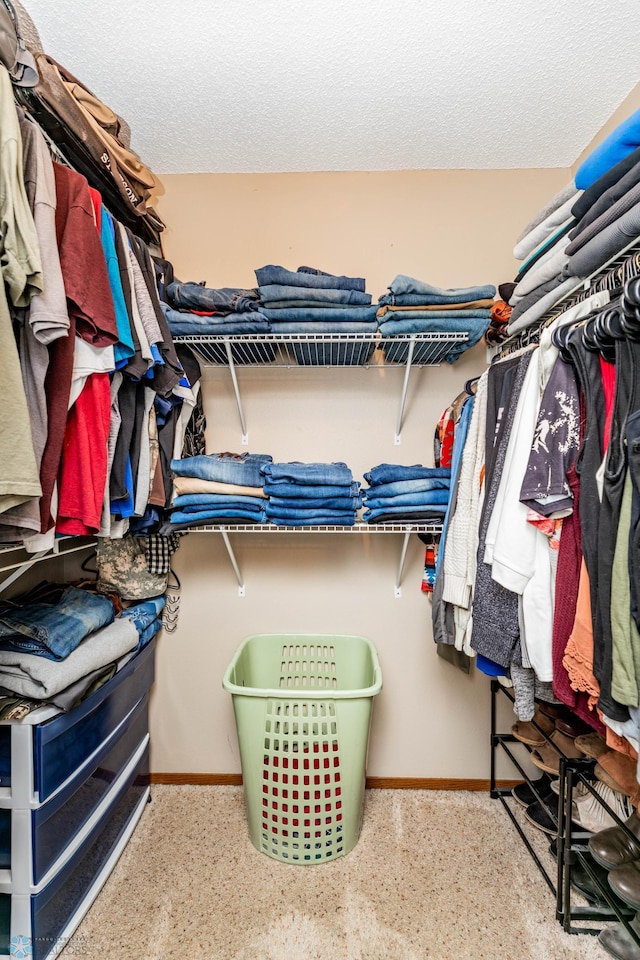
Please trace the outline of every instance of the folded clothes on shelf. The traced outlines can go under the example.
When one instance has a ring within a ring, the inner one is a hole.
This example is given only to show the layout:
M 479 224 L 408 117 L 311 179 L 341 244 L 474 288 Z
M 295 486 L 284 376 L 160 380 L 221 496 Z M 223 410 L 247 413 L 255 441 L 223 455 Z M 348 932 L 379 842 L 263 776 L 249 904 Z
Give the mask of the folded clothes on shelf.
M 270 495 L 265 509 L 268 521 L 280 526 L 354 525 L 356 518 L 356 511 L 361 504 L 358 484 L 354 483 L 350 468 L 342 462 L 326 463 L 312 463 L 291 462 L 266 464 L 262 470 L 265 480 L 265 491 Z
M 206 336 L 241 335 L 246 334 L 267 334 L 272 330 L 267 318 L 260 312 L 252 312 L 224 315 L 202 315 L 192 312 L 184 312 L 173 309 L 165 303 L 161 305 L 172 336 L 189 336 L 193 335 Z
M 258 286 L 265 286 L 275 284 L 315 289 L 340 289 L 364 292 L 366 284 L 364 278 L 353 278 L 329 274 L 312 267 L 301 266 L 294 272 L 277 265 L 267 265 L 255 270 Z
M 402 465 L 382 463 L 364 474 L 364 478 L 370 485 L 363 490 L 363 500 L 365 508 L 363 519 L 367 522 L 383 522 L 421 520 L 428 519 L 441 520 L 445 513 L 449 501 L 451 468 L 429 468 L 420 464 Z
M 259 310 L 259 298 L 257 289 L 226 288 L 214 289 L 208 288 L 204 285 L 192 282 L 182 283 L 177 281 L 168 284 L 166 288 L 167 303 L 177 311 L 196 311 L 213 313 L 219 315 L 226 315 Z
M 228 452 L 223 453 L 203 454 L 171 461 L 171 470 L 176 476 L 196 478 L 201 480 L 222 482 L 252 487 L 263 487 L 262 468 L 272 463 L 271 455 L 245 453 L 239 454 Z

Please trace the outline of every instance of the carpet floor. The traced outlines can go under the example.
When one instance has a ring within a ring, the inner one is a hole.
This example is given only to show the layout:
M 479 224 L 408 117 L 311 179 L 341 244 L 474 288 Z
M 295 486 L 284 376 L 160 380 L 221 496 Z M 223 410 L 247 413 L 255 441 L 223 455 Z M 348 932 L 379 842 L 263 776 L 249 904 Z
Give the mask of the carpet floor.
M 241 787 L 152 786 L 152 799 L 113 873 L 65 951 L 86 960 L 132 960 L 326 960 L 552 960 L 605 960 L 608 956 L 592 935 L 566 935 L 555 919 L 555 901 L 499 803 L 484 794 L 462 792 L 367 790 L 362 835 L 352 853 L 333 862 L 306 866 L 282 864 L 255 850 L 248 838 Z M 543 834 L 532 830 L 542 860 L 553 877 L 554 863 L 547 851 L 548 843 Z

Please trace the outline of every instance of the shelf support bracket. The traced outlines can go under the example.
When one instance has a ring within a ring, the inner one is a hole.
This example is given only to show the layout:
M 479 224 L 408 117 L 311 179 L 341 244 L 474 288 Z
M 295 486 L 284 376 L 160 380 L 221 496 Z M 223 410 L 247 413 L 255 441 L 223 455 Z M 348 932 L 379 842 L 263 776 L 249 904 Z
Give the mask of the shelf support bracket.
M 404 376 L 398 416 L 394 440 L 394 445 L 400 445 L 401 441 L 401 433 L 405 406 L 412 361 L 416 339 L 414 335 L 409 342 L 405 373 Z
M 400 598 L 402 595 L 401 586 L 403 570 L 411 531 L 407 530 L 404 533 L 403 541 L 400 558 L 394 591 L 395 598 Z
M 222 527 L 221 526 L 220 531 L 232 565 L 236 577 L 238 582 L 238 593 L 239 597 L 245 597 L 245 588 L 244 581 L 231 544 L 227 530 Z
M 230 343 L 226 336 L 224 342 L 228 363 L 234 391 L 237 408 L 241 426 L 242 436 L 241 441 L 242 445 L 248 445 L 248 435 L 241 400 L 237 376 Z

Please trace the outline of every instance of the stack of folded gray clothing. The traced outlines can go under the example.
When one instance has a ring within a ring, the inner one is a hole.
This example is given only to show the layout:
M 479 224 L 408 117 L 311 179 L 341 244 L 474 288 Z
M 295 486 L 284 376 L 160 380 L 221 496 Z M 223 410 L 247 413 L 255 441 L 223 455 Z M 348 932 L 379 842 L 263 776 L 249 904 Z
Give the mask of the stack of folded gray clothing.
M 205 525 L 227 523 L 265 523 L 266 494 L 263 489 L 262 467 L 272 462 L 272 456 L 261 454 L 235 454 L 226 452 L 217 454 L 203 454 L 171 461 L 171 469 L 174 474 L 174 494 L 170 521 L 161 529 L 163 533 Z
M 264 491 L 269 497 L 266 507 L 267 520 L 279 526 L 352 526 L 356 519 L 356 512 L 362 505 L 358 483 L 353 481 L 351 470 L 343 463 L 309 463 L 291 462 L 266 464 L 261 468 L 264 479 Z
M 640 235 L 640 109 L 622 122 L 580 165 L 574 178 L 529 223 L 517 241 L 513 255 L 524 262 L 516 278 L 517 285 L 510 300 L 513 307 L 508 333 L 515 334 L 534 324 L 564 296 L 579 289 L 583 280 L 589 277 Z
M 483 285 L 464 288 L 444 289 L 405 275 L 397 275 L 388 288 L 389 292 L 379 298 L 378 315 L 380 333 L 385 339 L 400 335 L 424 333 L 466 333 L 468 339 L 455 345 L 446 355 L 447 362 L 453 362 L 466 350 L 480 340 L 488 328 L 496 289 L 494 285 Z M 418 344 L 412 357 L 417 361 L 427 356 L 431 346 L 427 344 Z M 408 346 L 403 345 L 402 350 L 393 349 L 388 358 L 403 362 L 407 356 Z
M 370 523 L 424 521 L 440 521 L 445 515 L 449 498 L 451 468 L 430 468 L 419 465 L 408 466 L 384 463 L 374 467 L 364 477 L 370 487 L 363 489 L 365 511 L 362 519 Z
M 372 295 L 365 293 L 365 279 L 331 275 L 315 268 L 302 266 L 295 272 L 276 265 L 268 265 L 256 270 L 262 312 L 271 324 L 273 333 L 290 335 L 323 336 L 347 334 L 375 334 L 377 329 L 376 306 L 372 304 Z M 353 363 L 358 353 L 335 345 L 322 350 L 292 341 L 292 349 L 299 363 L 329 363 Z
M 63 709 L 68 709 L 112 675 L 134 654 L 151 640 L 161 625 L 160 615 L 164 604 L 164 596 L 130 607 L 117 617 L 112 598 L 72 586 L 47 585 L 38 589 L 22 602 L 14 601 L 0 606 L 0 692 L 33 700 L 52 702 Z

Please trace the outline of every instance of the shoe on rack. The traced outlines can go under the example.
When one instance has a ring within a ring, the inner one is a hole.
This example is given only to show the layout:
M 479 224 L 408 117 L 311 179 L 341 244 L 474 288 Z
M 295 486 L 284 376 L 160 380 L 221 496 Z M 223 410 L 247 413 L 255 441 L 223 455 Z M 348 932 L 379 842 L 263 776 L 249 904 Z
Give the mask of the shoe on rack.
M 577 858 L 570 868 L 570 882 L 572 888 L 593 906 L 605 907 L 609 906 L 603 895 L 602 889 L 583 865 L 580 859 Z M 595 873 L 603 887 L 607 888 L 608 871 L 602 868 L 586 851 L 583 855 L 588 861 L 590 869 Z M 549 846 L 549 852 L 553 858 L 557 860 L 557 839 L 553 839 Z
M 569 712 L 565 704 L 560 702 L 554 703 L 540 700 L 536 701 L 538 711 L 547 717 L 555 721 L 557 718 L 567 716 Z
M 595 776 L 614 790 L 624 793 L 629 797 L 633 805 L 637 806 L 640 801 L 640 785 L 637 778 L 637 760 L 615 750 L 610 750 L 601 755 L 594 769 Z
M 613 790 L 601 781 L 597 780 L 590 785 L 598 796 L 593 795 L 591 791 L 581 780 L 573 787 L 573 799 L 574 819 L 585 830 L 594 833 L 617 825 L 616 821 L 606 810 L 598 798 L 605 802 L 610 807 L 620 820 L 625 821 L 633 813 L 633 808 L 626 794 Z M 550 786 L 555 794 L 559 796 L 559 780 L 552 782 Z
M 595 834 L 589 841 L 589 850 L 594 859 L 602 866 L 608 869 L 612 869 L 640 858 L 640 817 L 635 810 L 625 822 L 625 826 L 633 836 L 637 838 L 637 842 L 627 836 L 625 832 L 618 826 L 607 828 Z
M 524 815 L 528 822 L 538 829 L 552 836 L 557 835 L 557 821 L 553 820 L 549 813 L 546 805 L 536 801 L 528 806 L 525 811 Z
M 591 732 L 576 737 L 574 742 L 576 747 L 581 750 L 588 757 L 598 760 L 601 755 L 609 751 L 611 748 L 607 746 L 606 741 L 601 735 L 595 732 Z
M 617 866 L 609 872 L 609 884 L 612 890 L 627 904 L 637 910 L 640 910 L 640 861 L 636 860 Z
M 532 752 L 530 759 L 538 768 L 555 775 L 559 775 L 560 754 L 554 748 L 551 744 L 547 743 Z M 580 758 L 585 755 L 576 747 L 573 739 L 567 736 L 556 729 L 551 735 L 550 739 L 566 758 Z
M 527 807 L 539 799 L 526 781 L 514 787 L 511 792 L 514 799 L 522 806 Z M 552 785 L 554 782 L 549 775 L 545 773 L 540 777 L 532 782 L 538 793 L 543 800 L 547 800 L 552 793 Z
M 532 746 L 540 746 L 544 745 L 546 741 L 546 737 L 550 736 L 555 727 L 554 721 L 538 711 L 534 716 L 532 721 L 517 721 L 511 728 L 512 735 L 518 740 L 523 743 Z M 543 731 L 538 730 L 535 724 Z
M 598 942 L 607 952 L 618 960 L 640 960 L 640 948 L 622 923 L 618 922 L 607 926 L 601 931 L 598 937 Z M 637 915 L 630 921 L 630 925 L 640 938 L 640 921 Z

